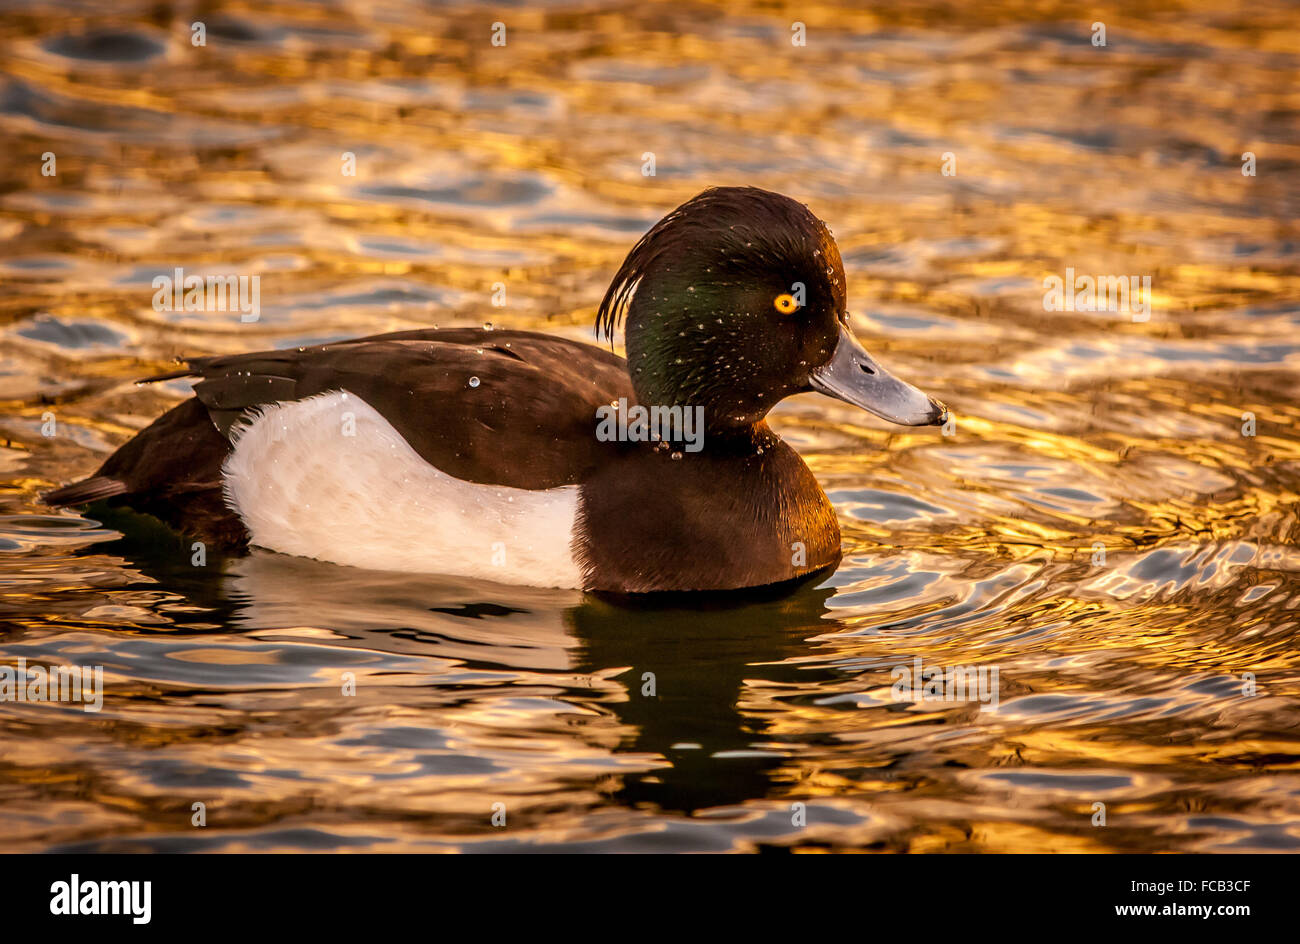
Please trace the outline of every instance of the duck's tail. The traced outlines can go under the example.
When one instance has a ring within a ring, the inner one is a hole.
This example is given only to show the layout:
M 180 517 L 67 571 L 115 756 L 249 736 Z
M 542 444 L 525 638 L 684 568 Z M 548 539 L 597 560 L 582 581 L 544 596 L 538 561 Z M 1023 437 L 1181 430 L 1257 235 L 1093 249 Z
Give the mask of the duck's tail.
M 53 490 L 41 496 L 43 502 L 52 507 L 79 505 L 127 493 L 127 484 L 117 479 L 100 475 L 96 475 L 91 477 Z
M 219 470 L 230 445 L 213 426 L 206 410 L 197 399 L 191 398 L 164 414 L 113 453 L 92 476 L 55 489 L 41 496 L 45 504 L 57 507 L 82 504 L 122 496 L 153 496 L 220 482 Z
M 121 477 L 103 474 L 104 468 L 98 474 L 50 491 L 40 497 L 47 506 L 56 507 L 80 505 L 125 494 L 132 491 L 130 469 L 125 470 L 129 473 Z M 154 383 L 193 375 L 197 365 L 206 358 L 185 359 L 186 366 L 138 380 L 138 384 Z M 105 466 L 113 464 L 112 458 Z

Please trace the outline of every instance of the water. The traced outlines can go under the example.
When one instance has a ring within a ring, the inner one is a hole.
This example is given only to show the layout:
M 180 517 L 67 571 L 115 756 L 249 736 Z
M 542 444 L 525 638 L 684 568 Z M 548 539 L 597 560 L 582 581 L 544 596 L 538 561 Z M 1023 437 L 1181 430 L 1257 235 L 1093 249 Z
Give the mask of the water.
M 0 846 L 7 850 L 858 849 L 897 851 L 1294 851 L 1300 847 L 1300 526 L 1299 522 L 1300 212 L 1300 15 L 1283 3 L 1253 3 L 1227 13 L 1200 2 L 1150 13 L 876 4 L 868 11 L 823 5 L 602 3 L 599 16 L 562 3 L 508 7 L 287 3 L 209 15 L 206 48 L 191 46 L 188 8 L 116 0 L 111 5 L 12 3 L 1 17 L 0 134 L 0 662 L 103 665 L 107 693 L 99 714 L 71 705 L 0 703 Z M 533 329 L 588 340 L 595 305 L 630 243 L 666 210 L 712 183 L 754 184 L 798 196 L 830 223 L 844 253 L 856 331 L 886 365 L 956 408 L 956 433 L 890 427 L 852 408 L 808 395 L 782 403 L 771 422 L 808 460 L 840 512 L 846 559 L 833 576 L 783 597 L 634 608 L 580 594 L 354 570 L 264 553 L 192 567 L 189 546 L 138 527 L 42 509 L 37 493 L 90 472 L 112 448 L 187 393 L 183 382 L 135 388 L 178 355 L 285 347 L 429 324 Z M 261 275 L 262 318 L 152 310 L 150 280 L 175 268 Z M 1151 277 L 1152 316 L 1043 310 L 1043 279 L 1076 273 Z M 922 664 L 998 668 L 998 703 L 905 703 L 891 699 L 892 669 Z M 1090 22 L 1107 22 L 1107 46 L 1092 46 Z M 807 46 L 790 45 L 792 21 L 807 24 Z M 493 21 L 507 23 L 507 46 L 490 45 Z

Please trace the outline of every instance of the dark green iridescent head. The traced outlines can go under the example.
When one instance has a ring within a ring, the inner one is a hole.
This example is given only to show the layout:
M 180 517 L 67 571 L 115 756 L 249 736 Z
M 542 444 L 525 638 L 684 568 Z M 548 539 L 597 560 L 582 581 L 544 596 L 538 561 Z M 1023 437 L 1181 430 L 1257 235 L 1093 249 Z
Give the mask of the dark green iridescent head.
M 809 388 L 809 372 L 830 359 L 845 306 L 845 279 L 839 252 L 828 230 L 804 205 L 775 193 L 752 188 L 716 188 L 705 191 L 666 216 L 635 245 L 613 281 L 600 308 L 598 327 L 611 337 L 619 316 L 625 313 L 629 372 L 641 404 L 703 406 L 709 428 L 752 425 L 782 398 Z M 778 309 L 778 298 L 793 295 L 804 304 L 789 312 Z
M 839 251 L 827 227 L 800 202 L 759 188 L 709 188 L 667 215 L 634 246 L 607 291 L 597 317 L 597 331 L 610 338 L 624 316 L 629 373 L 641 405 L 703 406 L 706 428 L 715 431 L 752 426 L 785 396 L 816 389 L 856 404 L 894 421 L 911 424 L 934 423 L 942 406 L 881 369 L 847 330 L 845 277 Z

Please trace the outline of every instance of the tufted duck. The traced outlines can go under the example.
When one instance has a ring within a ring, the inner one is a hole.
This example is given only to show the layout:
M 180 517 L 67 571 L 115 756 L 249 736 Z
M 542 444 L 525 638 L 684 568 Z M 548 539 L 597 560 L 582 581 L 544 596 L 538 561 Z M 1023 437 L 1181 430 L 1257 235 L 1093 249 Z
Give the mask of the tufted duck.
M 838 249 L 826 227 L 805 206 L 784 196 L 755 188 L 714 188 L 691 199 L 654 226 L 631 250 L 599 306 L 596 329 L 609 340 L 625 318 L 627 360 L 593 346 L 527 331 L 413 330 L 290 350 L 195 358 L 185 368 L 147 380 L 195 377 L 193 395 L 122 446 L 93 476 L 44 496 L 58 507 L 105 500 L 157 516 L 178 530 L 224 547 L 256 546 L 349 565 L 628 593 L 736 589 L 793 580 L 832 566 L 840 559 L 840 534 L 833 507 L 800 456 L 769 429 L 764 417 L 780 399 L 805 391 L 821 391 L 903 426 L 940 424 L 946 407 L 881 368 L 847 328 L 845 278 Z M 669 422 L 661 438 L 598 435 L 598 410 L 639 411 L 630 425 L 643 431 L 647 412 L 701 418 L 689 444 Z

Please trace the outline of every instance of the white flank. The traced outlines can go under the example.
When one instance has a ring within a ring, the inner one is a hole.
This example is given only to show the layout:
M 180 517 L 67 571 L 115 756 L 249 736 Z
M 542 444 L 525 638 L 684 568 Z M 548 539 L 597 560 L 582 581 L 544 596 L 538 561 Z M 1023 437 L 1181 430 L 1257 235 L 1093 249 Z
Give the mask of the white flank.
M 235 446 L 223 466 L 226 501 L 245 523 L 254 545 L 285 553 L 371 569 L 455 575 L 534 586 L 580 587 L 581 575 L 570 548 L 579 495 L 578 485 L 532 490 L 469 483 L 442 472 L 424 461 L 383 416 L 356 395 L 337 391 L 304 400 L 272 405 L 252 416 L 234 432 Z

